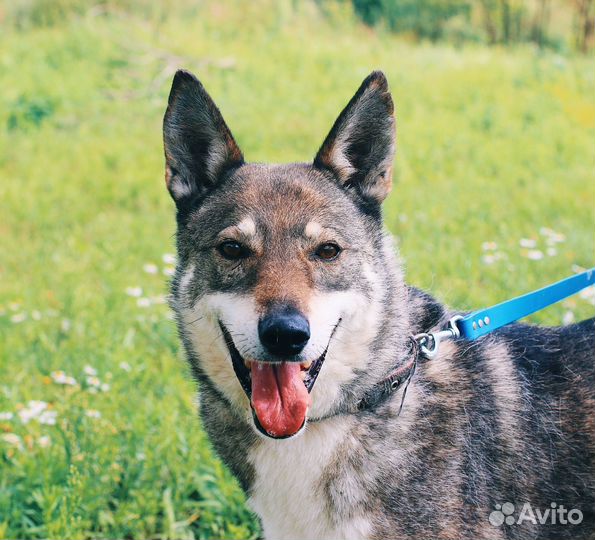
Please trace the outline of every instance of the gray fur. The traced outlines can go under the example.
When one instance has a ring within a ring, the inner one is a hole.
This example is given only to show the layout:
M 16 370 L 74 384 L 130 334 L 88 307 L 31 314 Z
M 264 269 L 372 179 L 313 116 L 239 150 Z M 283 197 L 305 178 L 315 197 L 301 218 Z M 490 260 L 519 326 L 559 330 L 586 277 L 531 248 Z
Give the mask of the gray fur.
M 215 359 L 198 355 L 193 325 L 184 314 L 212 294 L 250 295 L 266 286 L 277 286 L 275 294 L 307 295 L 342 291 L 357 294 L 363 304 L 351 323 L 373 311 L 376 327 L 365 346 L 364 367 L 356 368 L 320 420 L 313 416 L 301 437 L 305 446 L 328 426 L 341 426 L 344 431 L 314 478 L 306 478 L 318 517 L 311 523 L 354 538 L 446 538 L 524 539 L 593 538 L 595 527 L 595 444 L 594 319 L 560 329 L 513 324 L 474 342 L 462 340 L 448 344 L 437 359 L 421 361 L 411 382 L 403 411 L 398 415 L 401 391 L 374 409 L 346 415 L 335 414 L 354 407 L 364 394 L 406 359 L 409 335 L 440 329 L 455 312 L 443 306 L 428 295 L 404 284 L 401 269 L 381 221 L 379 204 L 387 192 L 379 178 L 389 171 L 394 142 L 394 122 L 385 79 L 377 74 L 367 80 L 337 122 L 313 164 L 267 165 L 222 161 L 215 176 L 190 173 L 205 164 L 203 156 L 194 164 L 178 127 L 185 116 L 171 104 L 183 102 L 196 130 L 226 141 L 223 119 L 215 118 L 201 91 L 183 89 L 181 98 L 172 94 L 164 128 L 169 167 L 173 155 L 193 192 L 182 205 L 174 193 L 178 208 L 178 266 L 172 289 L 179 330 L 192 369 L 200 385 L 201 417 L 215 448 L 259 509 L 259 486 L 268 479 L 254 456 L 270 451 L 272 460 L 299 447 L 300 441 L 266 441 L 254 431 L 244 403 L 229 396 L 210 375 Z M 582 524 L 492 526 L 487 519 L 497 504 L 507 502 L 547 509 L 552 501 L 583 512 Z M 237 265 L 216 256 L 218 234 L 247 215 L 255 222 L 254 257 Z M 304 228 L 312 220 L 336 232 L 336 240 L 347 248 L 336 263 L 322 265 L 312 260 Z M 349 146 L 356 124 L 360 139 L 369 137 L 369 144 L 351 146 L 349 170 L 336 168 L 328 150 L 339 139 Z M 287 535 L 267 521 L 268 512 L 283 512 L 282 506 L 262 511 L 265 534 Z M 330 345 L 330 351 L 353 337 L 346 322 Z M 304 281 L 295 291 L 292 280 L 283 281 L 283 272 L 270 270 L 275 265 Z M 290 497 L 296 486 L 277 485 L 279 502 Z M 258 351 L 254 343 L 241 349 L 247 354 Z M 282 283 L 263 283 L 263 276 L 272 276 Z M 320 389 L 331 382 L 323 378 L 327 364 L 321 373 Z M 222 341 L 215 330 L 211 339 Z M 207 126 L 196 125 L 197 117 Z

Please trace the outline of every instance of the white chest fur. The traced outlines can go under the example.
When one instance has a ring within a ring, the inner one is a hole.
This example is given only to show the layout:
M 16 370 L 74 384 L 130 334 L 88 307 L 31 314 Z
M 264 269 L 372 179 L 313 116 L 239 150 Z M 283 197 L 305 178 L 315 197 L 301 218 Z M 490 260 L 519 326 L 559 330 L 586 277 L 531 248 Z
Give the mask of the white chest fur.
M 340 448 L 349 438 L 352 427 L 352 417 L 337 417 L 320 423 L 310 424 L 302 434 L 294 439 L 282 440 L 263 439 L 250 452 L 249 459 L 255 469 L 255 481 L 249 503 L 262 520 L 266 540 L 285 540 L 314 539 L 343 540 L 367 538 L 370 532 L 370 523 L 361 515 L 345 521 L 333 512 L 322 479 L 326 467 L 335 460 Z

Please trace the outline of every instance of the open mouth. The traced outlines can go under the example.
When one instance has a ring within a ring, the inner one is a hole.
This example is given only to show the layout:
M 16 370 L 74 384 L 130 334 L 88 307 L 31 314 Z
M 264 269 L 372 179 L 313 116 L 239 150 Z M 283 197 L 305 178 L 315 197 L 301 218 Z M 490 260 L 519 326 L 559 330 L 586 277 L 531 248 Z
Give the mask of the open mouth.
M 300 431 L 305 424 L 307 412 L 310 402 L 310 394 L 322 367 L 332 338 L 341 320 L 340 318 L 332 332 L 325 350 L 316 360 L 306 362 L 284 361 L 275 363 L 265 362 L 243 358 L 237 349 L 227 328 L 219 320 L 219 324 L 231 357 L 234 370 L 239 381 L 250 401 L 255 425 L 260 432 L 267 436 L 279 439 L 291 437 Z

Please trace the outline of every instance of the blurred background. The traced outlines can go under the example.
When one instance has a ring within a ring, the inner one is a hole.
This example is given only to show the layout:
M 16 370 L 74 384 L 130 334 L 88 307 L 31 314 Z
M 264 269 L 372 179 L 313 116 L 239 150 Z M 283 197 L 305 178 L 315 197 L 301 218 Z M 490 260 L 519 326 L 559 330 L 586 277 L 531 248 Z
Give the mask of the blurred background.
M 195 387 L 186 369 L 166 301 L 167 285 L 174 268 L 174 207 L 164 187 L 161 122 L 173 73 L 182 66 L 198 75 L 216 101 L 249 161 L 310 161 L 336 117 L 366 75 L 375 68 L 386 71 L 397 107 L 398 141 L 394 190 L 385 206 L 385 218 L 404 260 L 408 281 L 460 309 L 485 307 L 594 265 L 595 82 L 593 0 L 394 0 L 294 1 L 2 0 L 0 4 L 0 487 L 0 538 L 257 538 L 259 530 L 238 487 L 214 455 L 200 427 L 194 404 Z M 594 315 L 595 296 L 588 290 L 531 318 L 531 323 L 566 324 Z

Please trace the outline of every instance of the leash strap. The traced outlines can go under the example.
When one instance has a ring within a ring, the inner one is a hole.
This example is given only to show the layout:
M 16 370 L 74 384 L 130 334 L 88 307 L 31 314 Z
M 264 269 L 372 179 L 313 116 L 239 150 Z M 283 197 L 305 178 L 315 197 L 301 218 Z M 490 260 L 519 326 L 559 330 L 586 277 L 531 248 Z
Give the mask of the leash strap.
M 485 309 L 476 311 L 458 320 L 456 324 L 462 337 L 473 340 L 489 333 L 496 329 L 543 309 L 566 298 L 595 283 L 595 267 L 582 273 L 572 276 L 540 289 Z
M 421 352 L 429 359 L 436 357 L 441 340 L 462 337 L 469 340 L 474 340 L 504 326 L 566 298 L 595 283 L 595 267 L 580 274 L 572 276 L 540 289 L 501 303 L 494 306 L 473 312 L 465 316 L 455 316 L 449 321 L 447 329 L 438 332 L 418 334 L 414 337 L 419 344 Z

